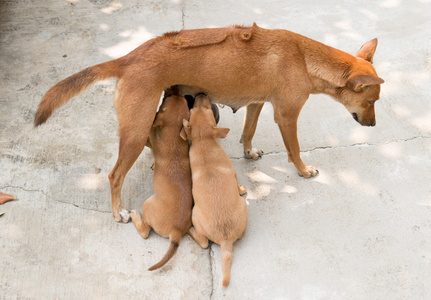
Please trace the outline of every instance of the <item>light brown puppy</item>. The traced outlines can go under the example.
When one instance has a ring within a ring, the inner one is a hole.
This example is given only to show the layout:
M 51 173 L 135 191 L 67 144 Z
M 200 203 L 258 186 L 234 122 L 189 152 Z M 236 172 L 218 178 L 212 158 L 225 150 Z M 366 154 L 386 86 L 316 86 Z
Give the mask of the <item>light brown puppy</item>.
M 274 110 L 274 118 L 279 127 L 287 150 L 289 161 L 293 162 L 299 174 L 307 178 L 317 175 L 318 171 L 301 160 L 297 132 L 297 119 L 302 108 L 310 94 L 324 93 L 331 96 L 346 107 L 356 121 L 365 126 L 375 126 L 374 102 L 379 98 L 380 86 L 384 81 L 378 77 L 372 63 L 377 44 L 377 39 L 366 42 L 355 56 L 346 53 L 287 30 L 271 30 L 260 28 L 255 24 L 251 27 L 237 27 L 185 30 L 169 33 L 148 41 L 123 57 L 87 68 L 57 83 L 45 94 L 37 110 L 34 121 L 35 127 L 44 123 L 55 110 L 71 98 L 98 81 L 111 77 L 118 78 L 118 91 L 115 105 L 118 116 L 120 143 L 118 161 L 109 176 L 111 188 L 112 210 L 116 220 L 127 222 L 129 213 L 121 205 L 121 189 L 125 176 L 145 146 L 156 111 L 159 99 L 164 89 L 173 85 L 180 85 L 184 95 L 205 92 L 212 101 L 230 106 L 235 110 L 246 105 L 246 115 L 241 139 L 246 157 L 256 159 L 261 155 L 261 151 L 254 149 L 251 142 L 263 104 L 268 101 L 272 103 Z
M 138 211 L 134 210 L 130 213 L 132 220 L 141 236 L 146 239 L 152 227 L 159 235 L 170 238 L 170 245 L 167 252 L 160 262 L 149 268 L 150 271 L 162 267 L 176 252 L 182 237 L 191 228 L 191 214 L 193 203 L 191 188 L 191 176 L 188 152 L 189 148 L 188 142 L 179 137 L 182 130 L 182 120 L 189 117 L 187 102 L 180 94 L 178 88 L 173 88 L 165 91 L 165 98 L 156 116 L 150 135 L 151 148 L 155 159 L 153 180 L 154 194 L 144 202 L 142 209 L 142 220 Z
M 239 186 L 235 171 L 228 156 L 215 138 L 225 138 L 230 129 L 217 127 L 211 108 L 210 100 L 205 95 L 199 95 L 195 100 L 194 108 L 191 110 L 190 121 L 184 120 L 185 137 L 191 140 L 189 155 L 192 174 L 192 191 L 195 204 L 192 213 L 192 222 L 194 227 L 190 229 L 189 233 L 203 249 L 208 247 L 208 239 L 220 245 L 222 257 L 223 286 L 229 285 L 234 242 L 243 236 L 247 223 L 247 210 L 245 202 L 239 194 L 245 193 L 245 189 Z

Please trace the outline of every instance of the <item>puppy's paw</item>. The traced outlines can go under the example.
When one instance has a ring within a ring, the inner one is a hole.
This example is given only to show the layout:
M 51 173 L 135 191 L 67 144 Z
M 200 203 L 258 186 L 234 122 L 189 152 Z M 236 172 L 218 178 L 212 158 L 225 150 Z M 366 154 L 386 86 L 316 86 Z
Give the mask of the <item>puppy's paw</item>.
M 251 159 L 256 160 L 262 157 L 263 153 L 263 151 L 261 150 L 255 149 L 257 148 L 253 148 L 251 149 L 246 149 L 244 152 L 245 156 L 247 159 Z
M 122 209 L 119 214 L 120 214 L 121 219 L 119 220 L 118 221 L 118 222 L 127 223 L 130 221 L 130 216 L 129 212 L 125 209 Z
M 240 185 L 239 186 L 239 195 L 242 196 L 246 194 L 247 192 L 246 188 L 244 186 Z
M 132 210 L 130 214 L 130 219 L 131 217 L 132 221 L 137 221 L 141 220 L 141 218 L 140 213 L 136 210 Z
M 302 170 L 298 170 L 298 175 L 305 178 L 309 178 L 317 176 L 319 173 L 319 171 L 312 166 L 308 165 L 305 165 L 305 168 Z

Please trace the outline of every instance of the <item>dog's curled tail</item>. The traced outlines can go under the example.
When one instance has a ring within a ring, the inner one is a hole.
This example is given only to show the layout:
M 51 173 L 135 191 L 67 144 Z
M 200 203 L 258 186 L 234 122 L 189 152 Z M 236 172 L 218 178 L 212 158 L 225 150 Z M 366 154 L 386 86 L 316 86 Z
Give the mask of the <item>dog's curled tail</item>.
M 220 246 L 221 246 L 222 267 L 223 279 L 223 286 L 226 287 L 229 285 L 230 279 L 231 268 L 233 253 L 233 243 L 234 242 L 225 240 L 221 242 Z
M 162 259 L 157 263 L 149 268 L 148 270 L 151 271 L 158 269 L 165 265 L 173 256 L 176 252 L 179 246 L 181 240 L 181 236 L 182 236 L 180 231 L 173 231 L 169 236 L 170 240 L 170 244 L 168 249 L 166 253 Z
M 122 69 L 120 59 L 117 59 L 89 67 L 59 82 L 49 89 L 40 102 L 34 120 L 34 125 L 38 126 L 46 122 L 53 112 L 56 109 L 81 92 L 85 90 L 98 81 L 113 77 L 120 78 Z

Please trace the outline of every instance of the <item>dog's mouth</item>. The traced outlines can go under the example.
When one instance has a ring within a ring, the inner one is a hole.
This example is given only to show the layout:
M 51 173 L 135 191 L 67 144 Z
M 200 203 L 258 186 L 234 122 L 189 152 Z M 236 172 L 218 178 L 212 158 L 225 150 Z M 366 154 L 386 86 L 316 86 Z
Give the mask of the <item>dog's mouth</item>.
M 372 127 L 376 125 L 375 119 L 374 121 L 370 121 L 370 122 L 362 120 L 363 121 L 359 121 L 359 117 L 357 113 L 351 113 L 355 121 L 356 121 L 363 126 L 368 126 Z
M 359 122 L 358 116 L 357 113 L 352 113 L 352 115 L 355 120 L 355 121 Z

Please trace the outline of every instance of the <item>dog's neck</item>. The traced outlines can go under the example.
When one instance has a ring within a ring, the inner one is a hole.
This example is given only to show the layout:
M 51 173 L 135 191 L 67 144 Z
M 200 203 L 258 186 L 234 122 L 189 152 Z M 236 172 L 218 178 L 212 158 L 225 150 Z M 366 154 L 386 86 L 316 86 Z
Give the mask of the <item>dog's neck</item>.
M 181 138 L 179 133 L 181 128 L 177 126 L 166 126 L 162 127 L 158 126 L 159 127 L 153 127 L 150 133 L 150 140 L 152 144 L 154 158 L 159 157 L 163 159 L 163 157 L 180 157 L 186 155 L 184 153 L 184 149 L 188 149 L 188 143 Z M 185 152 L 186 154 L 188 151 Z
M 337 88 L 345 86 L 348 78 L 351 73 L 352 65 L 357 61 L 355 57 L 347 53 L 307 38 L 301 39 L 300 46 L 307 49 L 307 51 L 303 51 L 308 74 L 310 77 L 312 85 L 312 94 L 324 93 L 334 97 L 336 93 Z

